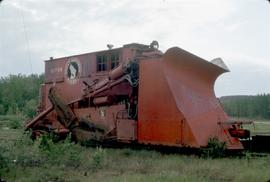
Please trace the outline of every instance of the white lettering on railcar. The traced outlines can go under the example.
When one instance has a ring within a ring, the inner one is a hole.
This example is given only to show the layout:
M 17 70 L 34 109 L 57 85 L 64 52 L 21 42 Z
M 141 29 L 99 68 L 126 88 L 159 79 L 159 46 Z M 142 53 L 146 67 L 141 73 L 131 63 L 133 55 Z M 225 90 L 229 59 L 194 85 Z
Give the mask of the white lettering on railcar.
M 56 67 L 51 69 L 50 68 L 50 73 L 53 74 L 58 73 L 62 73 L 63 72 L 63 68 L 61 67 Z

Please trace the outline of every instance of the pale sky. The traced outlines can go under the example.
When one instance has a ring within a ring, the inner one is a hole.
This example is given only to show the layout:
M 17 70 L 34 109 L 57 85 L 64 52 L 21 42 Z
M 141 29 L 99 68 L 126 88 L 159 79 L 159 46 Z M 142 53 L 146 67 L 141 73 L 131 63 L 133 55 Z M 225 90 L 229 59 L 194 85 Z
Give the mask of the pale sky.
M 164 52 L 172 46 L 177 46 L 209 61 L 217 57 L 221 57 L 227 65 L 231 71 L 219 77 L 215 86 L 216 96 L 231 95 L 247 95 L 263 93 L 270 93 L 270 3 L 266 0 L 56 0 L 4 0 L 0 5 L 0 76 L 6 76 L 10 74 L 27 74 L 44 72 L 44 61 L 52 56 L 55 58 L 107 49 L 106 45 L 110 43 L 117 47 L 134 42 L 146 44 L 150 44 L 152 40 L 157 40 L 160 45 L 160 49 Z

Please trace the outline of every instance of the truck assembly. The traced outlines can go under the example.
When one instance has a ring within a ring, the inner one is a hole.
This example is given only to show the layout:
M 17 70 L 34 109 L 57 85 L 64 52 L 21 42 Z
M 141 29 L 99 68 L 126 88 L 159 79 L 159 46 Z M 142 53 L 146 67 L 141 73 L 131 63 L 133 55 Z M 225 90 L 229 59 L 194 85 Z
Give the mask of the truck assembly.
M 51 132 L 60 136 L 67 136 L 70 132 L 75 141 L 86 141 L 90 140 L 102 142 L 139 143 L 139 144 L 197 148 L 206 147 L 210 138 L 216 138 L 220 141 L 225 142 L 227 149 L 244 149 L 239 139 L 244 138 L 249 138 L 249 131 L 242 129 L 237 122 L 232 122 L 224 111 L 214 92 L 214 84 L 220 74 L 230 71 L 219 57 L 209 62 L 178 47 L 169 48 L 164 54 L 159 50 L 157 41 L 153 41 L 150 45 L 146 45 L 134 43 L 125 45 L 119 48 L 112 49 L 112 45 L 108 45 L 108 50 L 101 51 L 48 60 L 45 61 L 45 83 L 40 86 L 40 98 L 37 116 L 31 121 L 27 123 L 26 128 L 31 130 L 34 137 L 38 136 L 45 132 Z

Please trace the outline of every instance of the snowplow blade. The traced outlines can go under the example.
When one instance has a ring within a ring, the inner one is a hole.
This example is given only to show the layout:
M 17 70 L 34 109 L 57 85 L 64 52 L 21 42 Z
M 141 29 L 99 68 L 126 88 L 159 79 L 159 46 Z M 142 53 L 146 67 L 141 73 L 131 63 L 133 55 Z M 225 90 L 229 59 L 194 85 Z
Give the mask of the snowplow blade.
M 215 81 L 221 74 L 229 71 L 221 59 L 215 59 L 213 64 L 177 47 L 173 47 L 166 52 L 160 60 L 142 60 L 140 63 L 140 71 L 138 125 L 138 140 L 142 143 L 151 143 L 156 144 L 161 143 L 165 145 L 192 147 L 198 148 L 201 147 L 206 147 L 210 138 L 217 138 L 221 141 L 226 142 L 227 149 L 243 149 L 242 145 L 238 139 L 230 136 L 228 129 L 232 126 L 219 124 L 225 122 L 229 119 L 215 95 L 214 90 Z

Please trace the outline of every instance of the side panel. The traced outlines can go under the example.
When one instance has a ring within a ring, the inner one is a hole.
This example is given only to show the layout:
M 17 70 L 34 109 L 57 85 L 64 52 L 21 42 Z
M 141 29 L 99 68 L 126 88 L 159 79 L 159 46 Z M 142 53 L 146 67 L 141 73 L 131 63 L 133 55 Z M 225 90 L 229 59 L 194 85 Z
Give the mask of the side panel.
M 117 113 L 125 109 L 125 106 L 123 105 L 114 105 L 112 106 L 93 107 L 82 109 L 74 109 L 75 114 L 81 118 L 85 118 L 90 120 L 92 123 L 103 126 L 104 127 L 108 130 L 111 130 L 116 127 L 116 117 Z
M 137 139 L 137 122 L 135 120 L 123 119 L 118 119 L 117 122 L 117 139 L 125 142 L 132 141 Z
M 139 95 L 138 118 L 138 143 L 144 143 L 159 144 L 173 146 L 181 146 L 187 144 L 190 146 L 197 146 L 191 135 L 188 131 L 189 131 L 188 123 L 185 122 L 182 113 L 178 109 L 174 99 L 163 72 L 162 67 L 162 63 L 161 59 L 157 60 L 140 60 L 140 70 Z M 182 128 L 183 126 L 186 132 L 183 132 Z M 189 140 L 191 141 L 186 141 L 185 138 Z

